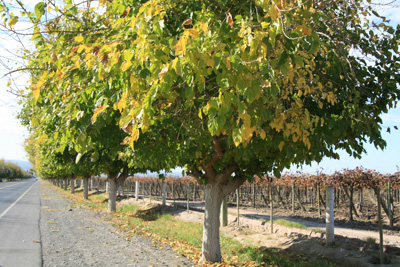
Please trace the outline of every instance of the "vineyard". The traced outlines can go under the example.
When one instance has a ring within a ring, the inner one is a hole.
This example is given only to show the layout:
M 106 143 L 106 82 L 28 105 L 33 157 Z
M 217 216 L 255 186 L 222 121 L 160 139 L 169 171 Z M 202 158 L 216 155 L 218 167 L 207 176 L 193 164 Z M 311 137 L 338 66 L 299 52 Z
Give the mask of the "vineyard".
M 378 189 L 380 189 L 380 203 L 385 215 L 384 221 L 391 226 L 398 226 L 398 211 L 400 207 L 400 173 L 383 175 L 371 170 L 357 168 L 353 170 L 343 170 L 330 175 L 323 174 L 311 175 L 299 173 L 295 174 L 285 174 L 280 178 L 269 176 L 261 178 L 255 175 L 253 182 L 247 181 L 235 191 L 227 196 L 228 205 L 238 205 L 244 207 L 259 209 L 269 208 L 272 200 L 276 213 L 313 218 L 324 218 L 326 209 L 326 186 L 334 186 L 335 206 L 335 220 L 346 222 L 358 221 L 369 223 L 377 222 L 377 199 Z M 157 177 L 145 176 L 128 177 L 119 191 L 119 195 L 135 196 L 137 187 L 138 198 L 163 199 L 163 184 L 165 183 L 166 198 L 172 202 L 200 203 L 204 201 L 204 186 L 199 184 L 196 179 L 187 176 L 183 177 L 168 176 L 162 180 Z M 92 178 L 90 184 L 91 190 L 107 191 L 107 178 L 101 178 Z M 60 183 L 60 179 L 53 181 Z

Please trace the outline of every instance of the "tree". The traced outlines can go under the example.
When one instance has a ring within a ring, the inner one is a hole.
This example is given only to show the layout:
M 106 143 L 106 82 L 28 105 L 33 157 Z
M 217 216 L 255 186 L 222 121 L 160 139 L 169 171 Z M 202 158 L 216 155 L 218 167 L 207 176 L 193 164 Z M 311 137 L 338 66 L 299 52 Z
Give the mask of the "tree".
M 206 205 L 203 240 L 203 260 L 220 261 L 219 234 L 219 211 L 222 199 L 247 179 L 253 179 L 253 175 L 273 171 L 277 175 L 286 167 L 319 161 L 325 156 L 339 158 L 334 149 L 343 149 L 355 157 L 362 157 L 364 143 L 369 142 L 384 149 L 385 143 L 381 136 L 381 116 L 399 100 L 399 64 L 398 43 L 400 31 L 387 25 L 382 17 L 360 1 L 342 2 L 316 2 L 266 1 L 251 2 L 233 1 L 184 2 L 168 1 L 149 1 L 137 8 L 114 1 L 107 12 L 116 36 L 113 42 L 125 41 L 123 47 L 115 46 L 107 51 L 107 57 L 119 59 L 102 63 L 103 68 L 120 74 L 129 88 L 121 119 L 125 121 L 128 113 L 133 125 L 144 132 L 158 121 L 171 117 L 175 119 L 176 137 L 179 149 L 170 153 L 183 153 L 180 163 L 186 166 L 189 173 L 205 184 Z M 374 22 L 371 26 L 361 21 L 370 14 L 382 19 L 382 24 Z M 383 33 L 378 35 L 373 29 L 378 29 Z M 130 139 L 137 140 L 136 133 Z
M 283 169 L 293 165 L 308 164 L 326 157 L 339 158 L 336 149 L 343 149 L 355 157 L 361 157 L 366 142 L 383 149 L 386 145 L 381 135 L 381 115 L 396 104 L 400 96 L 399 85 L 399 47 L 400 27 L 394 28 L 369 5 L 359 0 L 348 1 L 222 1 L 192 1 L 151 0 L 142 2 L 112 1 L 99 1 L 104 8 L 97 12 L 89 8 L 80 11 L 77 6 L 66 6 L 65 19 L 56 18 L 46 23 L 51 42 L 43 42 L 39 27 L 36 31 L 39 58 L 47 63 L 37 69 L 37 76 L 33 76 L 31 87 L 36 98 L 52 99 L 47 92 L 54 92 L 54 97 L 74 99 L 71 95 L 89 95 L 101 93 L 103 104 L 95 109 L 94 116 L 108 116 L 116 111 L 120 111 L 119 126 L 130 134 L 125 140 L 137 154 L 157 155 L 156 150 L 140 151 L 141 138 L 158 132 L 170 149 L 165 151 L 164 157 L 174 159 L 205 186 L 206 202 L 203 239 L 203 260 L 216 262 L 221 260 L 219 241 L 219 210 L 223 198 L 247 180 L 252 180 L 255 174 L 262 175 L 270 171 L 278 176 Z M 143 167 L 155 167 L 159 162 L 147 162 Z M 69 100 L 67 110 L 73 110 L 73 101 Z M 104 108 L 107 101 L 116 109 Z M 373 22 L 363 22 L 372 16 Z M 62 81 L 59 89 L 54 86 Z

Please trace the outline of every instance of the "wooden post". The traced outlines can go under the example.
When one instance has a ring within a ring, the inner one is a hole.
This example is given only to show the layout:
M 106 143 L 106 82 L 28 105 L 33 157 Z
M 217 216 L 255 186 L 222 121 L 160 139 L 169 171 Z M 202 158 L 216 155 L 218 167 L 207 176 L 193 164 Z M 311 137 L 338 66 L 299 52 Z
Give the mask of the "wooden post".
M 273 219 L 274 221 L 273 214 L 273 187 L 271 182 L 270 187 L 270 231 L 272 235 L 273 233 Z
M 152 198 L 151 200 L 152 196 L 152 182 L 150 182 L 149 187 L 150 187 L 149 190 L 149 201 L 151 204 Z
M 256 206 L 256 184 L 254 180 L 253 185 L 253 191 L 252 189 L 253 193 L 253 208 L 257 207 Z
M 174 185 L 174 181 L 172 178 L 172 189 L 173 203 L 174 207 L 175 205 L 175 194 Z
M 321 212 L 320 201 L 321 203 L 320 198 L 320 188 L 318 184 L 317 187 L 317 191 L 316 189 L 317 197 L 318 211 L 319 217 L 321 216 Z
M 145 199 L 145 182 L 143 183 L 142 196 L 143 194 L 142 200 L 144 203 Z
M 239 214 L 240 216 L 239 209 L 239 189 L 240 188 L 236 189 L 237 199 L 237 224 L 239 227 Z
M 388 185 L 387 202 L 388 209 L 389 213 L 389 222 L 390 226 L 393 226 L 393 204 L 391 200 L 391 183 L 390 178 L 389 176 Z
M 163 202 L 162 203 L 164 204 L 162 204 L 165 208 L 166 204 L 166 184 L 163 180 Z
M 352 221 L 353 221 L 353 209 L 352 211 L 353 203 L 353 187 L 351 184 L 350 189 L 350 196 L 349 203 L 350 201 L 349 210 L 349 220 Z
M 187 210 L 188 214 L 190 210 L 189 204 L 190 200 L 190 183 L 188 183 L 187 188 Z
M 294 215 L 295 211 L 295 186 L 293 182 L 292 185 L 292 190 L 291 194 L 292 200 L 292 212 Z
M 228 224 L 228 217 L 227 200 L 227 195 L 223 200 L 221 204 L 221 225 L 223 226 L 227 226 Z
M 383 241 L 383 235 L 382 218 L 381 205 L 380 192 L 380 188 L 377 188 L 377 193 L 378 211 L 379 230 L 379 236 L 380 240 L 379 247 L 380 260 L 380 264 L 384 264 L 384 260 Z
M 138 201 L 139 199 L 139 181 L 135 181 L 135 200 Z

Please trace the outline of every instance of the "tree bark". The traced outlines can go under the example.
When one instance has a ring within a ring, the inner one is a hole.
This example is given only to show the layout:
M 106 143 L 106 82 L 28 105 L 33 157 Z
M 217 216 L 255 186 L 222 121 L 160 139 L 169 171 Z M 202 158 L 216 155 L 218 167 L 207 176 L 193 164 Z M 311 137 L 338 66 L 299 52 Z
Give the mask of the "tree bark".
M 333 186 L 327 186 L 326 191 L 326 246 L 329 246 L 333 244 L 335 239 L 334 232 L 334 190 Z
M 108 211 L 111 212 L 115 212 L 116 210 L 116 205 L 117 189 L 117 185 L 116 178 L 110 177 L 108 177 L 109 189 L 109 194 L 108 207 Z
M 83 179 L 83 195 L 84 199 L 88 199 L 89 179 L 90 177 L 89 176 L 85 176 Z
M 71 175 L 70 182 L 70 192 L 71 194 L 75 194 L 75 176 Z
M 68 178 L 66 177 L 63 179 L 64 183 L 64 190 L 67 190 L 68 188 Z
M 232 172 L 230 172 L 228 176 L 227 174 L 222 175 L 218 175 L 213 179 L 214 183 L 209 183 L 204 187 L 205 199 L 205 211 L 203 229 L 202 258 L 203 261 L 220 262 L 222 258 L 221 253 L 219 239 L 220 215 L 220 210 L 223 199 L 230 193 L 239 187 L 245 181 L 245 177 L 235 177 L 234 181 L 227 182 Z
M 205 187 L 205 206 L 204 225 L 203 232 L 202 255 L 202 261 L 221 262 L 221 253 L 219 240 L 219 234 L 220 220 L 219 216 L 220 212 L 220 207 L 223 199 L 221 187 L 210 184 Z
M 109 189 L 108 211 L 109 212 L 115 212 L 116 210 L 116 199 L 118 187 L 123 184 L 123 183 L 128 176 L 128 173 L 124 172 L 118 176 L 118 173 L 109 173 L 108 175 Z

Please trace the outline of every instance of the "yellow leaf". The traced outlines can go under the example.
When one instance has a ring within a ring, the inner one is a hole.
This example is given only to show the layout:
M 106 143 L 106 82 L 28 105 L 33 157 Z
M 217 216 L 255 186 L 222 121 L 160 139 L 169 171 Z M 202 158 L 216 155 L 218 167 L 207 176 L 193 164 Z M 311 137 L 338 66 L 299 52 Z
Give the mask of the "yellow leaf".
M 9 27 L 12 28 L 18 21 L 18 17 L 12 17 L 9 21 Z
M 92 123 L 94 123 L 96 121 L 98 114 L 102 112 L 110 106 L 107 105 L 105 106 L 100 106 L 95 110 L 93 115 L 91 119 Z
M 78 35 L 80 36 L 77 36 L 73 39 L 77 42 L 83 42 L 84 38 L 82 35 Z
M 207 66 L 212 67 L 213 68 L 215 64 L 215 63 L 212 57 L 211 57 L 207 59 Z
M 283 141 L 281 141 L 279 145 L 279 149 L 281 152 L 283 148 L 285 144 L 285 142 Z
M 186 52 L 186 41 L 187 41 L 186 37 L 181 37 L 178 41 L 175 46 L 175 55 L 178 56 L 183 56 Z
M 121 68 L 123 71 L 127 71 L 132 65 L 133 64 L 129 61 L 124 62 L 121 66 Z
M 36 103 L 38 99 L 40 94 L 40 89 L 36 87 L 32 92 L 35 99 L 35 101 Z
M 264 141 L 266 137 L 266 132 L 263 130 L 261 130 L 260 132 L 260 136 Z
M 122 97 L 118 103 L 117 104 L 117 108 L 120 112 L 124 111 L 122 110 L 125 109 L 126 105 L 126 99 L 127 95 L 128 94 L 124 93 L 123 92 Z
M 192 29 L 186 29 L 184 34 L 187 36 L 190 36 L 196 39 L 199 38 L 199 30 L 194 28 L 190 28 Z
M 208 32 L 208 25 L 209 24 L 200 22 L 200 26 L 204 33 L 207 34 Z
M 273 7 L 269 9 L 269 14 L 272 20 L 274 21 L 278 19 L 280 15 L 279 12 L 279 11 L 276 5 L 273 6 Z
M 227 57 L 226 62 L 226 66 L 228 70 L 231 70 L 231 61 L 230 57 Z
M 233 29 L 234 25 L 234 22 L 231 14 L 228 12 L 227 15 L 227 22 Z

